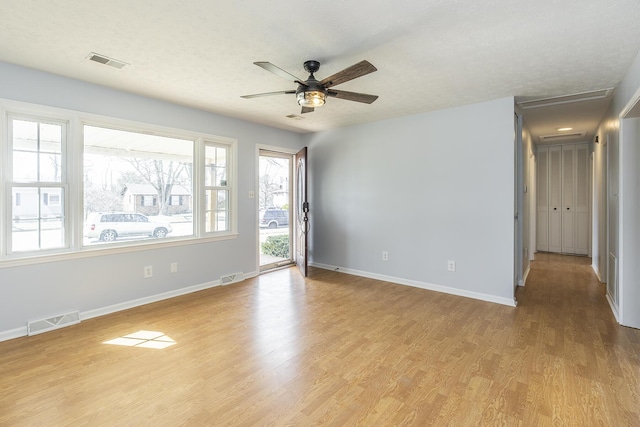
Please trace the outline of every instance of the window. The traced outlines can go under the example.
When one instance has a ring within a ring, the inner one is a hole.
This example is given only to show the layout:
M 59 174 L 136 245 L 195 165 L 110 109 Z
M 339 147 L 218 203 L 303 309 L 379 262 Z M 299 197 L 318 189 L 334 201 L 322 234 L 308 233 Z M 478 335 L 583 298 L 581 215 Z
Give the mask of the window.
M 111 229 L 91 230 L 89 226 L 85 233 L 84 245 L 93 245 L 107 242 L 139 240 L 157 237 L 156 231 L 161 228 L 168 231 L 167 237 L 194 236 L 194 230 L 192 212 L 189 207 L 179 208 L 171 204 L 173 193 L 177 191 L 192 194 L 193 182 L 194 140 L 168 137 L 88 125 L 84 125 L 84 211 L 87 217 L 96 212 L 121 211 L 144 214 L 151 225 L 136 229 L 130 222 L 143 222 L 139 219 L 131 218 L 118 227 Z M 137 195 L 140 205 L 131 204 L 130 200 L 136 200 Z
M 40 106 L 31 107 L 0 99 L 0 107 L 5 115 L 0 124 L 4 137 L 0 138 L 0 206 L 0 263 L 15 259 L 28 259 L 38 263 L 38 257 L 53 254 L 66 256 L 87 250 L 99 252 L 101 247 L 145 245 L 173 240 L 178 244 L 188 244 L 188 240 L 230 238 L 235 232 L 236 198 L 234 193 L 236 140 L 89 115 Z
M 61 248 L 66 247 L 66 220 L 64 201 L 67 186 L 65 180 L 65 149 L 66 123 L 51 121 L 42 119 L 10 116 L 8 121 L 11 158 L 9 187 L 13 203 L 11 207 L 11 231 L 7 234 L 10 238 L 9 253 Z
M 205 146 L 205 160 L 204 164 L 205 174 L 205 232 L 228 231 L 230 226 L 229 219 L 230 201 L 229 199 L 230 189 L 228 185 L 227 170 L 227 166 L 229 163 L 229 151 L 228 147 L 206 141 Z
M 142 206 L 146 206 L 148 207 L 152 206 L 156 206 L 156 198 L 153 196 L 148 195 L 144 195 L 143 198 Z

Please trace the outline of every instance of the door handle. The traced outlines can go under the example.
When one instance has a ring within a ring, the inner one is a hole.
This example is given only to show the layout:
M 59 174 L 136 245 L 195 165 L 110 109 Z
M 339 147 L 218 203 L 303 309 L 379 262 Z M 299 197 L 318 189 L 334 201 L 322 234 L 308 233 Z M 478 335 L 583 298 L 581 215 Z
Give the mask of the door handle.
M 556 210 L 558 209 L 554 207 L 553 209 Z
M 570 210 L 570 208 L 568 207 L 565 209 Z

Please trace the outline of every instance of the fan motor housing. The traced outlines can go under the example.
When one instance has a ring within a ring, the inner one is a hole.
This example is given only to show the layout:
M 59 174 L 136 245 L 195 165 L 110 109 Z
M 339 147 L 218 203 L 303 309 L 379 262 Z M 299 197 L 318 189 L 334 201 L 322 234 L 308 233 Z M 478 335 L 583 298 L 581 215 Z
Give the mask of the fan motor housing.
M 320 67 L 320 62 L 316 60 L 307 60 L 309 61 L 305 61 L 303 65 L 305 70 L 310 73 L 312 74 L 318 71 Z

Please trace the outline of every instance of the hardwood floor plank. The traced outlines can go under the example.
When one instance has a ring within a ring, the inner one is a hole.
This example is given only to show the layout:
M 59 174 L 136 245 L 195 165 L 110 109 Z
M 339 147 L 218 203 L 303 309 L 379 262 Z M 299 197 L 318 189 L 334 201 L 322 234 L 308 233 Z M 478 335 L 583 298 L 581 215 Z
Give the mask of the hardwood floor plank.
M 295 269 L 281 270 L 230 286 L 214 288 L 98 318 L 52 332 L 0 343 L 0 426 L 129 425 L 263 425 L 267 426 L 310 425 L 597 425 L 636 426 L 640 417 L 640 331 L 617 325 L 604 297 L 604 289 L 590 269 L 590 259 L 537 253 L 525 288 L 517 289 L 518 307 L 514 308 L 313 268 L 309 278 L 302 278 Z M 104 343 L 141 331 L 158 331 L 176 342 L 165 349 L 137 348 Z

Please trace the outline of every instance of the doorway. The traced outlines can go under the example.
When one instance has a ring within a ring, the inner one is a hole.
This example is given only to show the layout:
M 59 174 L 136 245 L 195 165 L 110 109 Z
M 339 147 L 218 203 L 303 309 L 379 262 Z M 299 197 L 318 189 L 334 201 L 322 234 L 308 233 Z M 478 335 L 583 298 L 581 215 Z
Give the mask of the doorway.
M 259 271 L 264 271 L 293 264 L 292 237 L 293 223 L 292 219 L 293 173 L 293 158 L 291 153 L 265 149 L 259 149 L 258 164 L 258 221 L 259 237 L 258 241 Z

